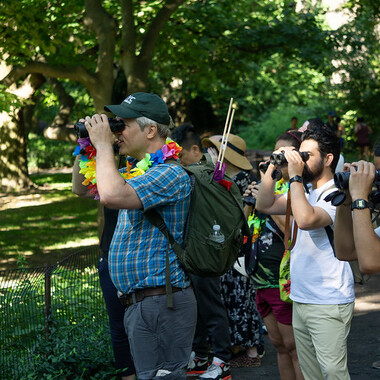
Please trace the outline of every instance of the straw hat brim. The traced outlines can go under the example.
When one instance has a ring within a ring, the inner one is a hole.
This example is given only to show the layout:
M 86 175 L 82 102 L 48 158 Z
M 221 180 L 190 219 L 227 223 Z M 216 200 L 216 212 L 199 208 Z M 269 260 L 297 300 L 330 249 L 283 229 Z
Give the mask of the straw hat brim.
M 224 158 L 232 164 L 237 167 L 244 170 L 252 170 L 253 168 L 251 164 L 248 159 L 244 156 L 235 151 L 228 146 L 227 147 L 225 153 Z M 214 146 L 220 151 L 221 142 L 219 140 L 223 137 L 220 135 L 216 135 L 209 138 L 202 139 L 202 143 L 203 147 L 207 147 Z

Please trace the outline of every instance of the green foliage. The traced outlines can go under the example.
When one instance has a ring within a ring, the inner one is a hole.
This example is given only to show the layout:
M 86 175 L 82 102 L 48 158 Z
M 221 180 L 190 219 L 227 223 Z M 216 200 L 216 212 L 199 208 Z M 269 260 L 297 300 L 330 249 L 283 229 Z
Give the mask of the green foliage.
M 337 43 L 336 60 L 341 77 L 341 82 L 333 86 L 340 92 L 339 96 L 342 103 L 342 107 L 345 112 L 352 111 L 358 116 L 362 116 L 366 119 L 366 123 L 374 130 L 375 134 L 380 134 L 380 116 L 377 105 L 380 104 L 380 35 L 378 27 L 380 20 L 379 1 L 359 0 L 361 1 L 348 1 L 346 6 L 350 11 L 353 16 L 349 22 L 341 27 L 337 36 Z
M 270 150 L 274 147 L 276 138 L 290 128 L 290 121 L 293 116 L 298 117 L 298 127 L 301 127 L 304 122 L 308 119 L 318 117 L 325 121 L 328 109 L 330 109 L 328 104 L 320 102 L 316 102 L 303 106 L 290 105 L 285 103 L 281 103 L 269 112 L 262 115 L 257 120 L 253 120 L 248 127 L 241 127 L 239 130 L 239 135 L 244 138 L 249 148 L 256 149 L 265 149 Z
M 347 1 L 345 5 L 354 17 L 337 31 L 330 31 L 325 20 L 325 11 L 319 2 L 302 2 L 301 10 L 296 11 L 296 2 L 290 0 L 236 1 L 192 1 L 185 2 L 166 23 L 152 57 L 139 63 L 150 68 L 148 90 L 167 95 L 174 109 L 178 103 L 186 113 L 186 102 L 197 97 L 208 100 L 219 119 L 215 126 L 211 120 L 209 128 L 215 130 L 223 125 L 230 96 L 240 104 L 235 116 L 234 132 L 247 131 L 258 132 L 267 147 L 276 132 L 275 124 L 285 122 L 277 117 L 266 124 L 264 119 L 277 114 L 279 109 L 307 109 L 319 103 L 329 105 L 343 114 L 351 110 L 363 115 L 376 132 L 380 130 L 380 117 L 375 105 L 380 103 L 380 64 L 379 35 L 376 27 L 379 23 L 379 0 Z M 2 12 L 0 19 L 0 36 L 3 42 L 2 57 L 10 64 L 24 64 L 30 61 L 41 60 L 53 66 L 62 66 L 62 78 L 73 68 L 80 66 L 93 74 L 97 60 L 100 36 L 95 36 L 84 11 L 83 3 L 72 0 L 43 0 L 36 4 L 31 0 L 8 2 L 0 1 Z M 165 2 L 161 1 L 134 1 L 134 23 L 136 40 L 130 45 L 137 57 L 141 52 L 148 27 Z M 107 0 L 101 3 L 116 26 L 114 65 L 119 71 L 127 66 L 121 60 L 121 39 L 126 26 L 122 24 L 120 3 Z M 76 100 L 72 121 L 92 112 L 92 101 L 83 87 L 66 80 L 65 88 Z M 58 108 L 57 102 L 47 85 L 40 91 L 41 105 L 38 110 L 38 117 L 50 121 Z M 331 82 L 331 74 L 339 69 L 343 83 L 337 85 Z M 119 95 L 124 94 L 126 85 L 124 80 L 114 86 Z M 130 72 L 124 72 L 124 79 L 133 75 L 134 63 L 132 58 Z M 261 135 L 263 122 L 269 138 Z
M 81 54 L 85 51 L 85 47 L 95 45 L 95 40 L 83 25 L 83 3 L 73 0 L 55 0 L 51 1 L 43 0 L 36 2 L 32 0 L 23 0 L 12 2 L 0 0 L 0 6 L 2 10 L 0 14 L 0 34 L 4 48 L 1 54 L 8 64 L 13 65 L 22 64 L 26 61 L 38 60 L 42 56 L 52 64 L 60 64 L 64 61 L 69 66 L 74 66 L 80 64 L 91 67 L 91 60 Z
M 88 92 L 81 84 L 71 82 L 66 80 L 61 82 L 66 91 L 75 101 L 74 107 L 70 116 L 73 124 L 81 118 L 94 113 L 94 108 L 93 101 Z M 47 81 L 36 93 L 36 97 L 39 101 L 36 102 L 36 110 L 34 118 L 38 120 L 42 120 L 50 124 L 58 113 L 59 107 L 57 96 L 52 90 L 50 85 Z
M 71 325 L 65 326 L 60 325 L 53 329 L 50 339 L 47 341 L 39 335 L 36 346 L 31 353 L 33 360 L 32 368 L 28 368 L 31 362 L 27 361 L 23 364 L 24 373 L 29 374 L 23 378 L 32 379 L 54 379 L 59 378 L 82 379 L 93 379 L 116 378 L 115 374 L 114 365 L 112 362 L 112 351 L 109 340 L 109 336 L 107 323 L 94 323 L 94 319 L 84 315 L 82 320 L 76 326 Z
M 330 33 L 324 30 L 324 25 L 319 16 L 323 15 L 322 10 L 316 8 L 296 13 L 293 2 L 276 0 L 257 3 L 249 1 L 233 2 L 210 1 L 206 2 L 192 2 L 178 11 L 165 30 L 166 39 L 160 40 L 160 47 L 153 61 L 152 77 L 166 87 L 173 79 L 178 78 L 182 84 L 179 88 L 171 84 L 171 93 L 188 98 L 193 98 L 199 95 L 210 101 L 216 113 L 224 119 L 230 97 L 234 97 L 239 104 L 239 109 L 236 115 L 236 124 L 249 125 L 263 113 L 268 112 L 282 102 L 297 105 L 305 105 L 322 92 L 326 77 L 331 71 L 330 59 L 333 49 Z
M 17 107 L 21 105 L 22 104 L 17 96 L 8 92 L 6 86 L 2 84 L 0 84 L 0 108 L 1 110 L 9 113 L 11 111 L 11 107 Z
M 2 367 L 0 373 L 5 374 L 19 375 L 19 378 L 38 379 L 68 378 L 73 379 L 95 379 L 112 378 L 115 372 L 113 363 L 109 332 L 108 320 L 99 284 L 97 271 L 94 265 L 83 269 L 74 269 L 65 267 L 65 262 L 50 274 L 52 286 L 52 310 L 49 320 L 49 335 L 45 334 L 43 311 L 45 307 L 44 300 L 45 278 L 43 272 L 38 276 L 30 272 L 29 277 L 25 270 L 25 280 L 19 282 L 17 287 L 4 289 L 0 295 L 2 307 L 0 311 L 1 320 L 3 324 L 1 335 L 4 342 L 12 342 L 11 346 L 7 344 L 2 351 Z
M 29 133 L 28 156 L 28 162 L 29 170 L 40 168 L 41 169 L 73 166 L 74 161 L 73 152 L 74 148 L 72 143 L 61 141 L 51 140 L 33 133 Z

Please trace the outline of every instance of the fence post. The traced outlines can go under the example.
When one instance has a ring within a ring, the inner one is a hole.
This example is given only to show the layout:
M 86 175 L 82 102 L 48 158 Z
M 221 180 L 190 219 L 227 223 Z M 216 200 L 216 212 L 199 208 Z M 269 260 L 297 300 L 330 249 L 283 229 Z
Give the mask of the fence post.
M 44 272 L 45 284 L 44 290 L 45 300 L 44 320 L 45 330 L 45 336 L 47 340 L 49 337 L 51 308 L 51 266 L 50 269 L 46 263 L 45 265 L 45 274 Z

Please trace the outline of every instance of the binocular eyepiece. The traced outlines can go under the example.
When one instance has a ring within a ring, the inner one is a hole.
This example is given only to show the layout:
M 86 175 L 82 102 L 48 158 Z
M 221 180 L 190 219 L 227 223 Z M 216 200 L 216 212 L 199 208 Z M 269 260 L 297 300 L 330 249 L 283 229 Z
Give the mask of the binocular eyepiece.
M 282 166 L 287 163 L 287 161 L 285 157 L 285 154 L 281 152 L 282 153 L 273 153 L 270 157 L 270 163 L 273 165 L 281 167 Z M 310 155 L 306 152 L 298 152 L 305 163 L 308 160 L 309 156 Z
M 267 162 L 263 162 L 259 164 L 259 170 L 263 172 L 263 173 L 267 173 L 266 172 L 269 166 L 270 162 L 269 161 Z
M 111 132 L 115 133 L 124 131 L 125 126 L 124 121 L 113 118 L 110 118 L 108 119 Z M 84 138 L 89 136 L 86 128 L 83 122 L 78 122 L 74 124 L 74 133 L 77 138 Z
M 335 185 L 338 189 L 342 190 L 346 190 L 349 188 L 349 184 L 350 172 L 348 171 L 346 172 L 339 172 L 334 174 L 334 179 Z M 375 172 L 375 176 L 374 183 L 376 183 L 380 182 L 380 170 L 376 170 Z

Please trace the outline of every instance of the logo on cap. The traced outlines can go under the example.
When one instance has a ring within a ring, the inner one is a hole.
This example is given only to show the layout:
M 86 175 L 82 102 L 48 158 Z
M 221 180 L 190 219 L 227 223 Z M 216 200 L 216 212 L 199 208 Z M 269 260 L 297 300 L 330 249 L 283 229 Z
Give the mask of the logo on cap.
M 130 95 L 122 102 L 125 102 L 129 104 L 131 104 L 134 99 L 136 99 L 134 96 Z

